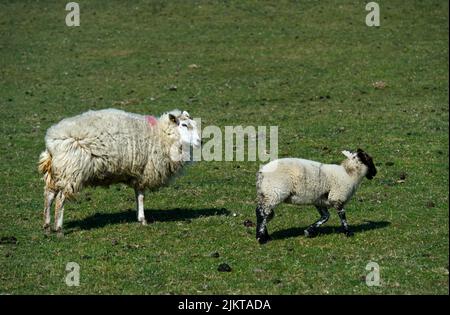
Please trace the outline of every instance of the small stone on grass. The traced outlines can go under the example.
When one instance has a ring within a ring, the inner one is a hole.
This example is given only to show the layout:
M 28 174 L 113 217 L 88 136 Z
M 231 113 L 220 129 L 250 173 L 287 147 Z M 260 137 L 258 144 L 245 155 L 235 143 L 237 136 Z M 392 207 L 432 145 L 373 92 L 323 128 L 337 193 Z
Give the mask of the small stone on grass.
M 17 241 L 16 237 L 12 236 L 4 236 L 6 237 L 1 237 L 0 240 L 0 244 L 16 244 L 17 242 Z
M 227 263 L 223 263 L 218 266 L 218 271 L 221 272 L 231 272 L 232 269 L 231 268 Z

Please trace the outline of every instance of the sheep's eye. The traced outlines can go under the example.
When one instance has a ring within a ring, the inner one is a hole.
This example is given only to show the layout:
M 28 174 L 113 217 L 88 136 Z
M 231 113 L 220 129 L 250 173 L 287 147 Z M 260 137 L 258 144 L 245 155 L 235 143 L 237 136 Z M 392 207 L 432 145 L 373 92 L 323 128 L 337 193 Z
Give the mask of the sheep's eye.
M 187 127 L 187 125 L 186 124 L 182 124 L 183 127 Z

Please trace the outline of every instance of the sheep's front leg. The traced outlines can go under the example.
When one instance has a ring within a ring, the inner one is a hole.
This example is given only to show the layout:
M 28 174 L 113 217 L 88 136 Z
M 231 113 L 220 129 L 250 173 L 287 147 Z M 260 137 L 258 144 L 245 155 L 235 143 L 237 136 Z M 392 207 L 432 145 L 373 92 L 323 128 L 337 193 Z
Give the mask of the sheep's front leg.
M 270 237 L 267 230 L 267 222 L 268 222 L 273 218 L 274 214 L 273 209 L 260 205 L 258 205 L 256 209 L 257 224 L 256 233 L 256 238 L 260 244 L 263 244 L 270 240 Z
M 311 225 L 305 230 L 304 231 L 305 236 L 308 237 L 313 237 L 317 235 L 317 228 L 321 226 L 323 224 L 327 222 L 330 216 L 328 209 L 325 207 L 320 207 L 316 206 L 316 207 L 318 211 L 321 216 L 319 220 L 318 220 Z
M 345 235 L 349 237 L 354 235 L 354 233 L 350 230 L 348 225 L 344 208 L 340 207 L 338 207 L 337 210 L 338 215 L 340 219 L 343 230 L 345 234 Z
M 140 221 L 142 225 L 146 225 L 147 223 L 146 218 L 145 220 L 144 205 L 144 192 L 140 190 L 136 189 L 135 190 L 136 199 L 137 207 L 137 216 L 139 223 Z

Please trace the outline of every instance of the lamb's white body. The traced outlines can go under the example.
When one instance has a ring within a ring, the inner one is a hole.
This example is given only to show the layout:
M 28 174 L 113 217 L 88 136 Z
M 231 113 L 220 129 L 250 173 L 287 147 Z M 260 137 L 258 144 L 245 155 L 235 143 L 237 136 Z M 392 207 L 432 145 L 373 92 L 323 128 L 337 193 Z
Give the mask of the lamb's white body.
M 200 141 L 195 124 L 186 112 L 175 111 L 163 115 L 158 119 L 149 120 L 149 116 L 135 114 L 113 109 L 90 111 L 77 116 L 65 119 L 50 128 L 45 137 L 46 149 L 41 155 L 39 169 L 44 174 L 45 184 L 45 193 L 44 228 L 48 231 L 50 220 L 50 205 L 56 195 L 55 218 L 56 231 L 62 231 L 62 216 L 64 199 L 73 195 L 78 192 L 85 186 L 102 186 L 117 183 L 125 183 L 135 189 L 138 206 L 138 220 L 145 224 L 143 204 L 143 193 L 145 189 L 154 189 L 167 183 L 171 177 L 181 170 L 185 161 L 180 155 L 185 154 L 180 148 L 187 143 L 191 145 L 199 145 Z M 186 136 L 188 132 L 182 130 L 190 128 L 191 133 Z
M 314 161 L 302 159 L 290 158 L 285 158 L 274 161 L 262 167 L 260 171 L 261 180 L 258 187 L 260 191 L 267 192 L 264 197 L 266 202 L 278 204 L 282 201 L 295 204 L 309 204 L 319 206 L 331 206 L 332 201 L 348 200 L 361 182 L 362 178 L 355 178 L 349 175 L 342 165 L 324 164 Z
M 321 215 L 321 220 L 317 221 L 310 229 L 305 231 L 308 236 L 314 234 L 314 229 L 327 221 L 329 217 L 328 208 L 334 207 L 338 209 L 344 228 L 349 230 L 345 219 L 344 205 L 349 201 L 368 172 L 370 167 L 361 162 L 356 154 L 348 153 L 348 158 L 341 165 L 327 164 L 309 160 L 293 158 L 286 158 L 273 161 L 263 166 L 257 174 L 257 188 L 258 206 L 256 211 L 258 224 L 257 231 L 257 238 L 262 242 L 267 241 L 268 235 L 265 224 L 273 217 L 273 209 L 279 204 L 283 202 L 302 205 L 315 205 Z

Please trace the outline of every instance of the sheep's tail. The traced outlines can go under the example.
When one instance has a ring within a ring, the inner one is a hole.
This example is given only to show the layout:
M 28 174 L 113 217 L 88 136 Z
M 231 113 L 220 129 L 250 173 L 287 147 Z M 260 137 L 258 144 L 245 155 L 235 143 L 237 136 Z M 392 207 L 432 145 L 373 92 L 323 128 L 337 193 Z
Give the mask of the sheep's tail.
M 44 150 L 40 155 L 39 161 L 38 164 L 38 169 L 41 174 L 43 174 L 46 189 L 50 189 L 54 188 L 54 181 L 52 175 L 52 157 L 48 150 Z
M 263 202 L 263 194 L 261 190 L 261 186 L 263 178 L 263 175 L 261 171 L 258 171 L 256 174 L 256 189 L 258 206 L 260 206 Z
M 46 150 L 40 154 L 40 156 L 38 164 L 38 169 L 41 174 L 49 173 L 51 169 L 52 162 L 52 158 L 50 153 Z

